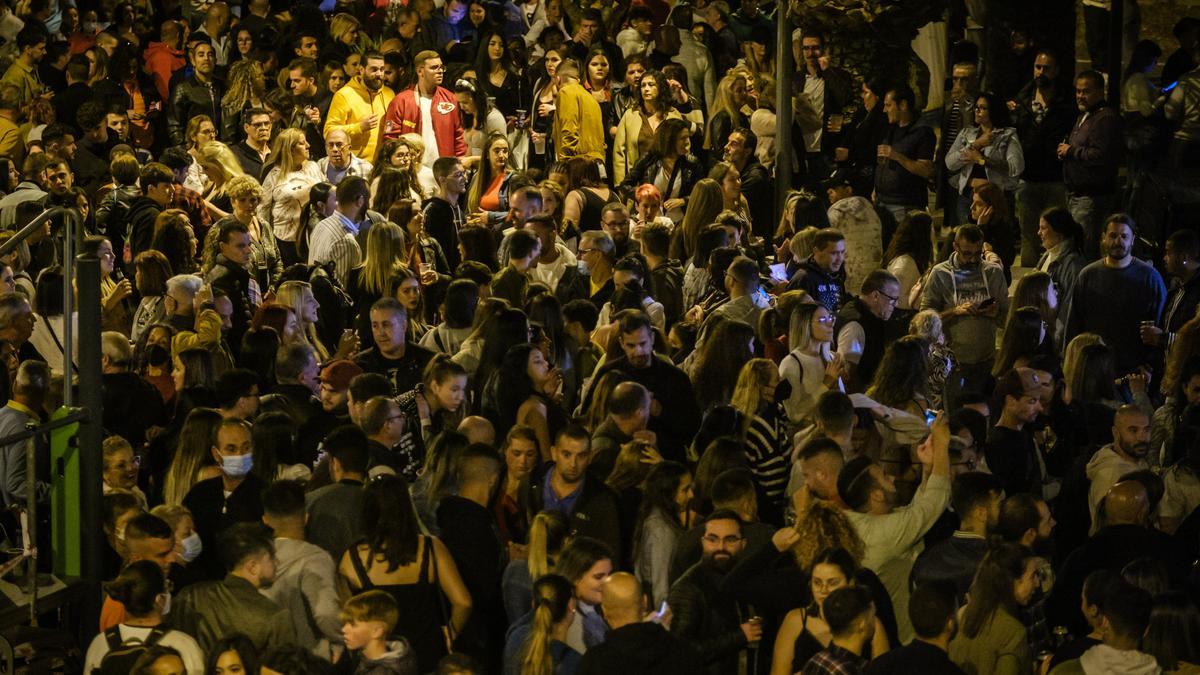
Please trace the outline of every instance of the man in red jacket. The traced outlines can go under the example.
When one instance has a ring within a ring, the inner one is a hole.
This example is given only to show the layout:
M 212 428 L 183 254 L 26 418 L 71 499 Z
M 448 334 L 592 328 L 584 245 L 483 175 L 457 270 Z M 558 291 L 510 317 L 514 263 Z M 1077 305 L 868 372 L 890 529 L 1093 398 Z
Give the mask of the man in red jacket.
M 435 51 L 427 50 L 417 54 L 414 61 L 417 77 L 415 88 L 400 93 L 390 102 L 381 131 L 382 139 L 389 139 L 416 132 L 425 142 L 425 152 L 422 162 L 430 167 L 438 157 L 452 156 L 463 157 L 467 152 L 459 106 L 455 94 L 441 86 L 445 71 L 441 57 Z

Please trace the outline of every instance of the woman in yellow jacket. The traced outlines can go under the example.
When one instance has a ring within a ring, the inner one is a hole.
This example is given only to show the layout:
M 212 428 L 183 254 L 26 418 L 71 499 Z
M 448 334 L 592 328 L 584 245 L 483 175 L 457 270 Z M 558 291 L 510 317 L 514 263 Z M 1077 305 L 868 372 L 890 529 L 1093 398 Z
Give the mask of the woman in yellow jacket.
M 624 113 L 617 127 L 614 143 L 613 162 L 613 184 L 619 184 L 642 155 L 654 148 L 656 130 L 664 119 L 682 117 L 673 106 L 670 87 L 666 77 L 661 71 L 649 70 L 641 78 L 638 85 L 638 105 L 630 108 Z

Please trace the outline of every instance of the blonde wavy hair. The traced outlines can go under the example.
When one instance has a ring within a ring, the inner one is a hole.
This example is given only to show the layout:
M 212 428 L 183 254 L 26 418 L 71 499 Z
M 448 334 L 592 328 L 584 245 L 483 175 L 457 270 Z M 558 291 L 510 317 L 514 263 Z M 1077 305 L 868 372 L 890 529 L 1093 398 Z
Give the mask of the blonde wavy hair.
M 287 307 L 293 311 L 301 328 L 300 334 L 303 340 L 312 346 L 317 354 L 319 363 L 329 359 L 331 355 L 329 351 L 321 341 L 318 334 L 316 324 L 303 319 L 303 308 L 308 299 L 314 297 L 310 283 L 298 279 L 281 283 L 276 291 L 276 303 Z
M 241 165 L 227 145 L 219 141 L 211 141 L 204 144 L 199 148 L 197 160 L 214 185 L 213 191 L 207 196 L 211 198 L 227 194 L 228 187 L 233 178 L 246 175 Z M 219 182 L 213 175 L 208 175 L 210 167 L 217 169 L 221 174 Z
M 398 225 L 389 221 L 385 221 L 373 225 L 368 232 L 364 260 L 359 266 L 359 287 L 365 291 L 383 296 L 389 294 L 391 281 L 404 266 L 402 262 L 406 253 L 406 239 L 403 229 Z
M 778 379 L 778 368 L 773 361 L 763 358 L 754 358 L 745 363 L 740 371 L 731 400 L 732 406 L 742 413 L 742 428 L 743 434 L 748 430 L 756 416 L 763 401 L 762 390 L 770 384 L 772 378 Z
M 273 144 L 272 153 L 276 168 L 279 172 L 279 179 L 301 170 L 303 165 L 296 162 L 294 155 L 296 147 L 302 142 L 306 141 L 305 132 L 299 129 L 289 128 L 279 132 Z
M 810 569 L 813 561 L 821 551 L 830 548 L 843 548 L 850 554 L 856 563 L 860 565 L 865 551 L 865 545 L 842 510 L 825 500 L 814 500 L 805 511 L 797 514 L 797 519 L 793 526 L 801 536 L 799 540 L 789 551 L 801 569 Z
M 240 116 L 242 109 L 248 104 L 256 100 L 262 102 L 266 94 L 262 66 L 258 61 L 243 59 L 230 64 L 227 81 L 227 90 L 221 101 L 221 105 L 225 114 L 236 114 Z
M 253 177 L 244 174 L 232 178 L 223 186 L 225 193 L 232 199 L 262 198 L 262 189 L 259 183 Z
M 732 89 L 738 80 L 742 80 L 749 89 L 750 81 L 745 70 L 734 70 L 721 79 L 716 91 L 714 104 L 709 116 L 709 121 L 704 140 L 704 148 L 711 148 L 713 126 L 710 121 L 720 112 L 726 112 L 735 126 L 741 112 L 733 99 Z

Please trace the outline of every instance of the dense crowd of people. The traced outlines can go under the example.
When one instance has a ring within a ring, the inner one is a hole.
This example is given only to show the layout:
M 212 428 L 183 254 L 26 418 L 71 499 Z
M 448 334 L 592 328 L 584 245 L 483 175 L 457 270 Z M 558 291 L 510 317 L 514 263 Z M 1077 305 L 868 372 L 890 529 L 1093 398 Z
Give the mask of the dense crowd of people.
M 1127 212 L 1130 190 L 1152 169 L 1189 181 L 1200 169 L 1200 20 L 1178 20 L 1173 54 L 1137 36 L 1137 5 L 1126 0 L 1125 72 L 1108 72 L 1108 2 L 1083 0 L 1090 67 L 1057 50 L 1059 24 L 983 28 L 980 3 L 948 3 L 947 52 L 920 79 L 844 68 L 838 35 L 754 0 L 567 2 L 561 0 L 217 1 L 81 3 L 3 0 L 0 12 L 0 244 L 0 352 L 5 358 L 0 437 L 47 419 L 80 366 L 70 333 L 100 336 L 103 378 L 103 530 L 108 543 L 102 617 L 82 655 L 84 673 L 427 673 L 808 675 L 1193 673 L 1200 671 L 1200 610 L 1192 563 L 1200 556 L 1200 240 L 1193 228 L 1148 235 Z M 23 440 L 0 448 L 1 522 L 13 545 L 29 489 L 45 502 L 54 479 L 48 456 L 28 467 Z M 82 326 L 63 303 L 71 249 L 99 259 L 102 326 Z M 776 21 L 788 21 L 796 67 L 789 101 L 776 101 Z M 793 111 L 791 146 L 776 141 L 777 105 Z M 53 207 L 76 210 L 22 236 L 16 233 Z M 775 199 L 778 176 L 793 176 L 785 204 Z M 1109 79 L 1121 78 L 1120 101 L 1105 100 Z

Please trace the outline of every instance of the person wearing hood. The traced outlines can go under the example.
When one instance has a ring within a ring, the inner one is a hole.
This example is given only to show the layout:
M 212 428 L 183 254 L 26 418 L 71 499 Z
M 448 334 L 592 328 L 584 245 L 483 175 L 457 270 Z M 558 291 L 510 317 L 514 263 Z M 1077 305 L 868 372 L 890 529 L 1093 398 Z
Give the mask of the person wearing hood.
M 275 581 L 270 587 L 262 589 L 262 594 L 287 609 L 297 636 L 297 644 L 307 646 L 315 655 L 329 659 L 332 655 L 332 646 L 342 641 L 341 607 L 338 600 L 336 567 L 330 553 L 318 546 L 305 540 L 305 529 L 307 521 L 304 487 L 297 481 L 281 480 L 273 483 L 265 490 L 262 497 L 264 513 L 263 522 L 274 531 L 274 542 L 277 567 Z
M 184 498 L 183 504 L 191 512 L 202 543 L 202 552 L 194 564 L 206 573 L 207 579 L 220 579 L 224 570 L 218 555 L 217 537 L 236 523 L 257 522 L 263 517 L 262 491 L 266 485 L 250 471 L 253 467 L 253 445 L 250 423 L 239 419 L 223 419 L 217 428 L 211 454 L 221 470 L 221 475 L 196 483 Z
M 603 583 L 601 607 L 610 630 L 605 641 L 589 650 L 582 659 L 577 675 L 586 675 L 621 672 L 625 675 L 662 675 L 687 674 L 703 672 L 704 668 L 699 652 L 690 644 L 670 633 L 664 625 L 670 625 L 669 609 L 649 614 L 640 584 L 632 574 L 621 572 L 609 576 Z
M 1106 597 L 1101 608 L 1099 631 L 1102 637 L 1102 643 L 1087 650 L 1080 658 L 1063 662 L 1050 671 L 1050 675 L 1156 675 L 1162 672 L 1154 656 L 1139 650 L 1139 644 L 1148 627 L 1153 603 L 1149 592 L 1128 583 L 1123 583 Z
M 341 612 L 342 634 L 347 650 L 358 652 L 358 662 L 353 675 L 417 675 L 417 662 L 414 653 L 406 640 L 388 640 L 399 618 L 399 608 L 390 594 L 379 590 L 370 590 L 354 596 L 345 602 Z
M 804 261 L 788 283 L 787 290 L 802 290 L 833 314 L 837 313 L 846 295 L 846 274 L 844 268 L 847 255 L 846 238 L 840 230 L 829 228 L 819 230 L 812 239 L 812 250 L 809 258 Z
M 947 341 L 959 363 L 961 388 L 965 391 L 979 390 L 990 374 L 995 351 L 997 326 L 1007 314 L 1008 287 L 1002 267 L 983 258 L 984 233 L 977 225 L 962 225 L 957 228 L 953 243 L 954 250 L 949 259 L 936 265 L 931 271 L 920 301 L 920 310 L 932 309 L 938 311 L 947 330 Z
M 830 206 L 827 212 L 830 227 L 841 231 L 846 237 L 845 286 L 852 290 L 860 288 L 869 273 L 882 267 L 883 249 L 883 237 L 881 220 L 873 205 L 866 198 L 855 195 L 852 183 L 853 173 L 846 169 L 837 169 L 824 185 Z
M 1113 442 L 1096 452 L 1086 466 L 1086 474 L 1090 482 L 1088 500 L 1092 521 L 1092 533 L 1099 529 L 1097 515 L 1100 503 L 1110 488 L 1118 482 L 1122 476 L 1132 472 L 1149 468 L 1147 457 L 1150 446 L 1150 418 L 1145 411 L 1133 405 L 1123 405 L 1116 413 L 1112 429 Z

